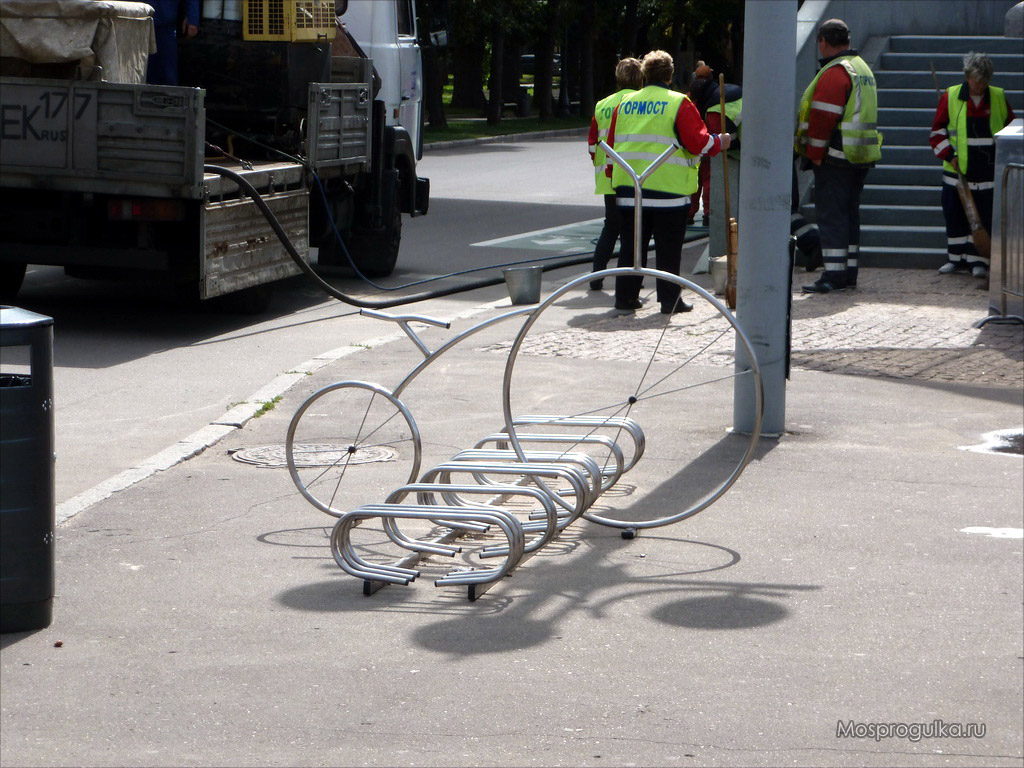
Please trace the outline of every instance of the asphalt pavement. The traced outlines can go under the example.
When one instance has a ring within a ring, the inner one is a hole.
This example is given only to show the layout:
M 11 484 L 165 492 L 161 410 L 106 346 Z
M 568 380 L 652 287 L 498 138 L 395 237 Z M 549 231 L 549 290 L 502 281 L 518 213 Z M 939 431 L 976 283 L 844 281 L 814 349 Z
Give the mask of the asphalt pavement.
M 395 325 L 382 320 L 379 337 L 341 349 L 324 341 L 325 354 L 267 384 L 264 399 L 280 398 L 269 412 L 229 416 L 205 439 L 167 451 L 164 459 L 67 515 L 58 529 L 54 622 L 47 630 L 1 636 L 0 762 L 5 766 L 106 765 L 568 766 L 791 765 L 864 766 L 1019 766 L 1024 762 L 1023 457 L 988 436 L 999 430 L 1021 431 L 1024 420 L 1024 339 L 1020 326 L 971 325 L 986 314 L 987 295 L 973 278 L 921 271 L 865 269 L 858 290 L 824 296 L 799 294 L 802 272 L 794 280 L 792 359 L 784 436 L 757 441 L 751 463 L 725 495 L 697 516 L 626 539 L 615 529 L 581 519 L 474 602 L 463 588 L 433 586 L 452 564 L 430 556 L 418 581 L 364 596 L 361 582 L 338 569 L 328 545 L 333 520 L 302 498 L 281 462 L 289 420 L 309 394 L 343 378 L 395 387 L 425 356 Z M 588 292 L 584 283 L 548 306 L 518 349 L 513 384 L 515 401 L 541 410 L 597 397 L 638 370 L 652 345 L 675 361 L 717 320 L 706 301 L 691 314 L 661 316 L 652 295 L 635 316 L 612 317 L 610 292 Z M 651 437 L 644 459 L 599 501 L 602 515 L 668 516 L 723 480 L 746 443 L 728 432 L 732 389 L 725 387 L 675 388 L 643 426 Z M 500 393 L 520 319 L 484 327 L 443 354 L 401 393 L 424 435 L 424 467 L 452 455 L 503 424 Z M 427 350 L 511 308 L 502 286 L 475 291 L 473 307 L 447 329 L 415 326 Z M 731 370 L 727 347 L 699 362 L 704 381 Z M 391 488 L 354 478 L 352 497 L 375 503 Z M 370 522 L 360 545 L 371 559 L 385 551 Z M 581 272 L 545 273 L 544 297 Z M 407 311 L 430 316 L 444 305 L 425 302 Z

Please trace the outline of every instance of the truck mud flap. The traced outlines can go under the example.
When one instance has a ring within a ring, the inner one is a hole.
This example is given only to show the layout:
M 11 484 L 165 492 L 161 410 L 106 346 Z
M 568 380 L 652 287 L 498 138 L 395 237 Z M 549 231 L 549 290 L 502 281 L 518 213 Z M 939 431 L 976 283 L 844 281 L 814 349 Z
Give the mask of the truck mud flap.
M 430 183 L 428 178 L 421 177 L 417 177 L 415 185 L 415 203 L 412 215 L 415 216 L 424 215 L 428 212 L 429 200 Z
M 205 203 L 202 214 L 203 241 L 201 271 L 201 298 L 211 298 L 298 274 L 300 270 L 282 246 L 255 203 L 247 199 Z M 308 190 L 298 189 L 264 197 L 265 201 L 278 219 L 298 252 L 308 259 Z

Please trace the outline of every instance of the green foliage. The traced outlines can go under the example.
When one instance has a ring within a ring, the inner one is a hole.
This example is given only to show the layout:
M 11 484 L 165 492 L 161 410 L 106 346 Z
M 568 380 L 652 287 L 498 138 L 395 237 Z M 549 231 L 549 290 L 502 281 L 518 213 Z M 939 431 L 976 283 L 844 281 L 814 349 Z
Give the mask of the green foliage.
M 590 117 L 585 117 L 557 118 L 541 122 L 538 118 L 506 118 L 497 126 L 488 125 L 484 119 L 449 119 L 447 128 L 439 129 L 424 126 L 424 144 L 469 139 L 473 139 L 533 132 L 569 129 L 584 129 L 590 126 Z
M 505 49 L 533 55 L 538 63 L 552 53 L 564 57 L 571 101 L 599 98 L 614 89 L 613 69 L 618 59 L 626 55 L 640 56 L 659 47 L 676 57 L 680 88 L 687 84 L 689 72 L 682 69 L 702 58 L 734 82 L 741 82 L 742 28 L 744 0 L 419 0 L 421 14 L 445 6 L 450 46 L 438 51 L 443 84 L 453 75 L 457 100 L 465 107 L 475 107 L 477 117 L 484 114 L 485 91 L 488 86 L 492 37 L 497 27 L 503 33 Z M 537 87 L 547 89 L 546 78 Z M 586 112 L 592 103 L 582 105 Z M 561 72 L 550 73 L 557 79 Z

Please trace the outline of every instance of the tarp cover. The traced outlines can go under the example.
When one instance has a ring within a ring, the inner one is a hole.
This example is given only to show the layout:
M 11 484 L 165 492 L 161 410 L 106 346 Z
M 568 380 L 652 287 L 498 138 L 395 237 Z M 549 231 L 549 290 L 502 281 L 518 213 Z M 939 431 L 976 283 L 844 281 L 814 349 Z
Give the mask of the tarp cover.
M 2 0 L 2 13 L 0 17 L 0 55 L 3 59 L 3 74 L 31 74 L 31 65 L 80 64 L 85 77 L 120 83 L 145 83 L 147 58 L 156 48 L 151 7 L 145 3 L 114 0 Z

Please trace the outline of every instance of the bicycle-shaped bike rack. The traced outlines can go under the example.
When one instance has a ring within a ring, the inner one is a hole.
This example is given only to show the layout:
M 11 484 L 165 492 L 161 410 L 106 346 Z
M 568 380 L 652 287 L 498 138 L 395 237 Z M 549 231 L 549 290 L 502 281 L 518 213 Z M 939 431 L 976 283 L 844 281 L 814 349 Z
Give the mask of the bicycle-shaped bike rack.
M 719 499 L 738 478 L 754 453 L 762 424 L 761 378 L 752 347 L 733 315 L 711 294 L 683 277 L 637 265 L 588 273 L 568 281 L 535 307 L 521 307 L 478 323 L 432 350 L 410 325 L 412 322 L 450 329 L 450 323 L 421 315 L 392 315 L 363 309 L 363 315 L 396 322 L 425 357 L 392 390 L 376 383 L 346 379 L 316 391 L 299 407 L 288 426 L 286 465 L 299 492 L 316 508 L 337 519 L 329 541 L 335 561 L 345 572 L 363 580 L 365 595 L 388 584 L 408 584 L 421 575 L 416 566 L 425 555 L 455 556 L 460 536 L 499 532 L 504 538 L 476 552 L 480 558 L 502 558 L 499 566 L 460 567 L 435 580 L 436 586 L 465 585 L 472 601 L 579 518 L 620 529 L 624 538 L 633 538 L 639 530 L 672 524 L 693 516 Z M 597 361 L 616 370 L 612 375 L 599 370 L 589 383 L 558 360 L 530 353 L 531 333 L 550 306 L 579 286 L 599 278 L 630 275 L 665 280 L 691 291 L 700 308 L 684 316 L 669 314 L 660 324 L 637 329 L 643 341 L 628 345 L 637 362 Z M 509 348 L 502 381 L 502 418 L 472 446 L 422 473 L 423 444 L 419 428 L 402 396 L 407 387 L 440 356 L 462 341 L 505 320 L 525 319 Z M 622 478 L 644 464 L 652 428 L 660 445 L 670 445 L 678 457 L 679 447 L 693 445 L 692 463 L 702 462 L 700 476 L 705 480 L 696 497 L 682 503 L 664 489 L 675 486 L 659 481 L 658 472 L 680 470 L 658 455 L 650 460 L 653 471 L 639 473 L 662 492 L 625 510 L 604 502 L 622 485 Z M 720 439 L 709 417 L 723 413 L 704 396 L 694 409 L 687 399 L 713 388 L 719 392 L 740 377 L 750 377 L 755 394 L 755 427 L 749 435 L 731 435 L 731 454 L 723 458 Z M 353 544 L 352 532 L 362 521 L 379 520 L 386 539 L 409 553 L 393 562 L 370 560 Z M 628 170 L 634 181 L 639 220 L 642 182 L 676 150 L 670 148 L 639 176 L 606 144 L 607 155 Z M 410 521 L 426 522 L 431 532 L 417 537 L 410 536 L 401 527 Z M 720 441 L 709 451 L 700 449 L 697 433 Z M 693 430 L 680 435 L 679 415 L 692 420 Z M 353 486 L 356 494 L 377 493 L 370 501 L 353 497 L 342 486 Z M 686 325 L 670 323 L 671 317 L 693 319 Z M 550 401 L 560 400 L 558 413 L 551 413 Z M 680 505 L 663 515 L 661 504 Z M 543 408 L 533 408 L 533 397 L 543 402 Z M 734 367 L 722 374 L 723 360 Z

